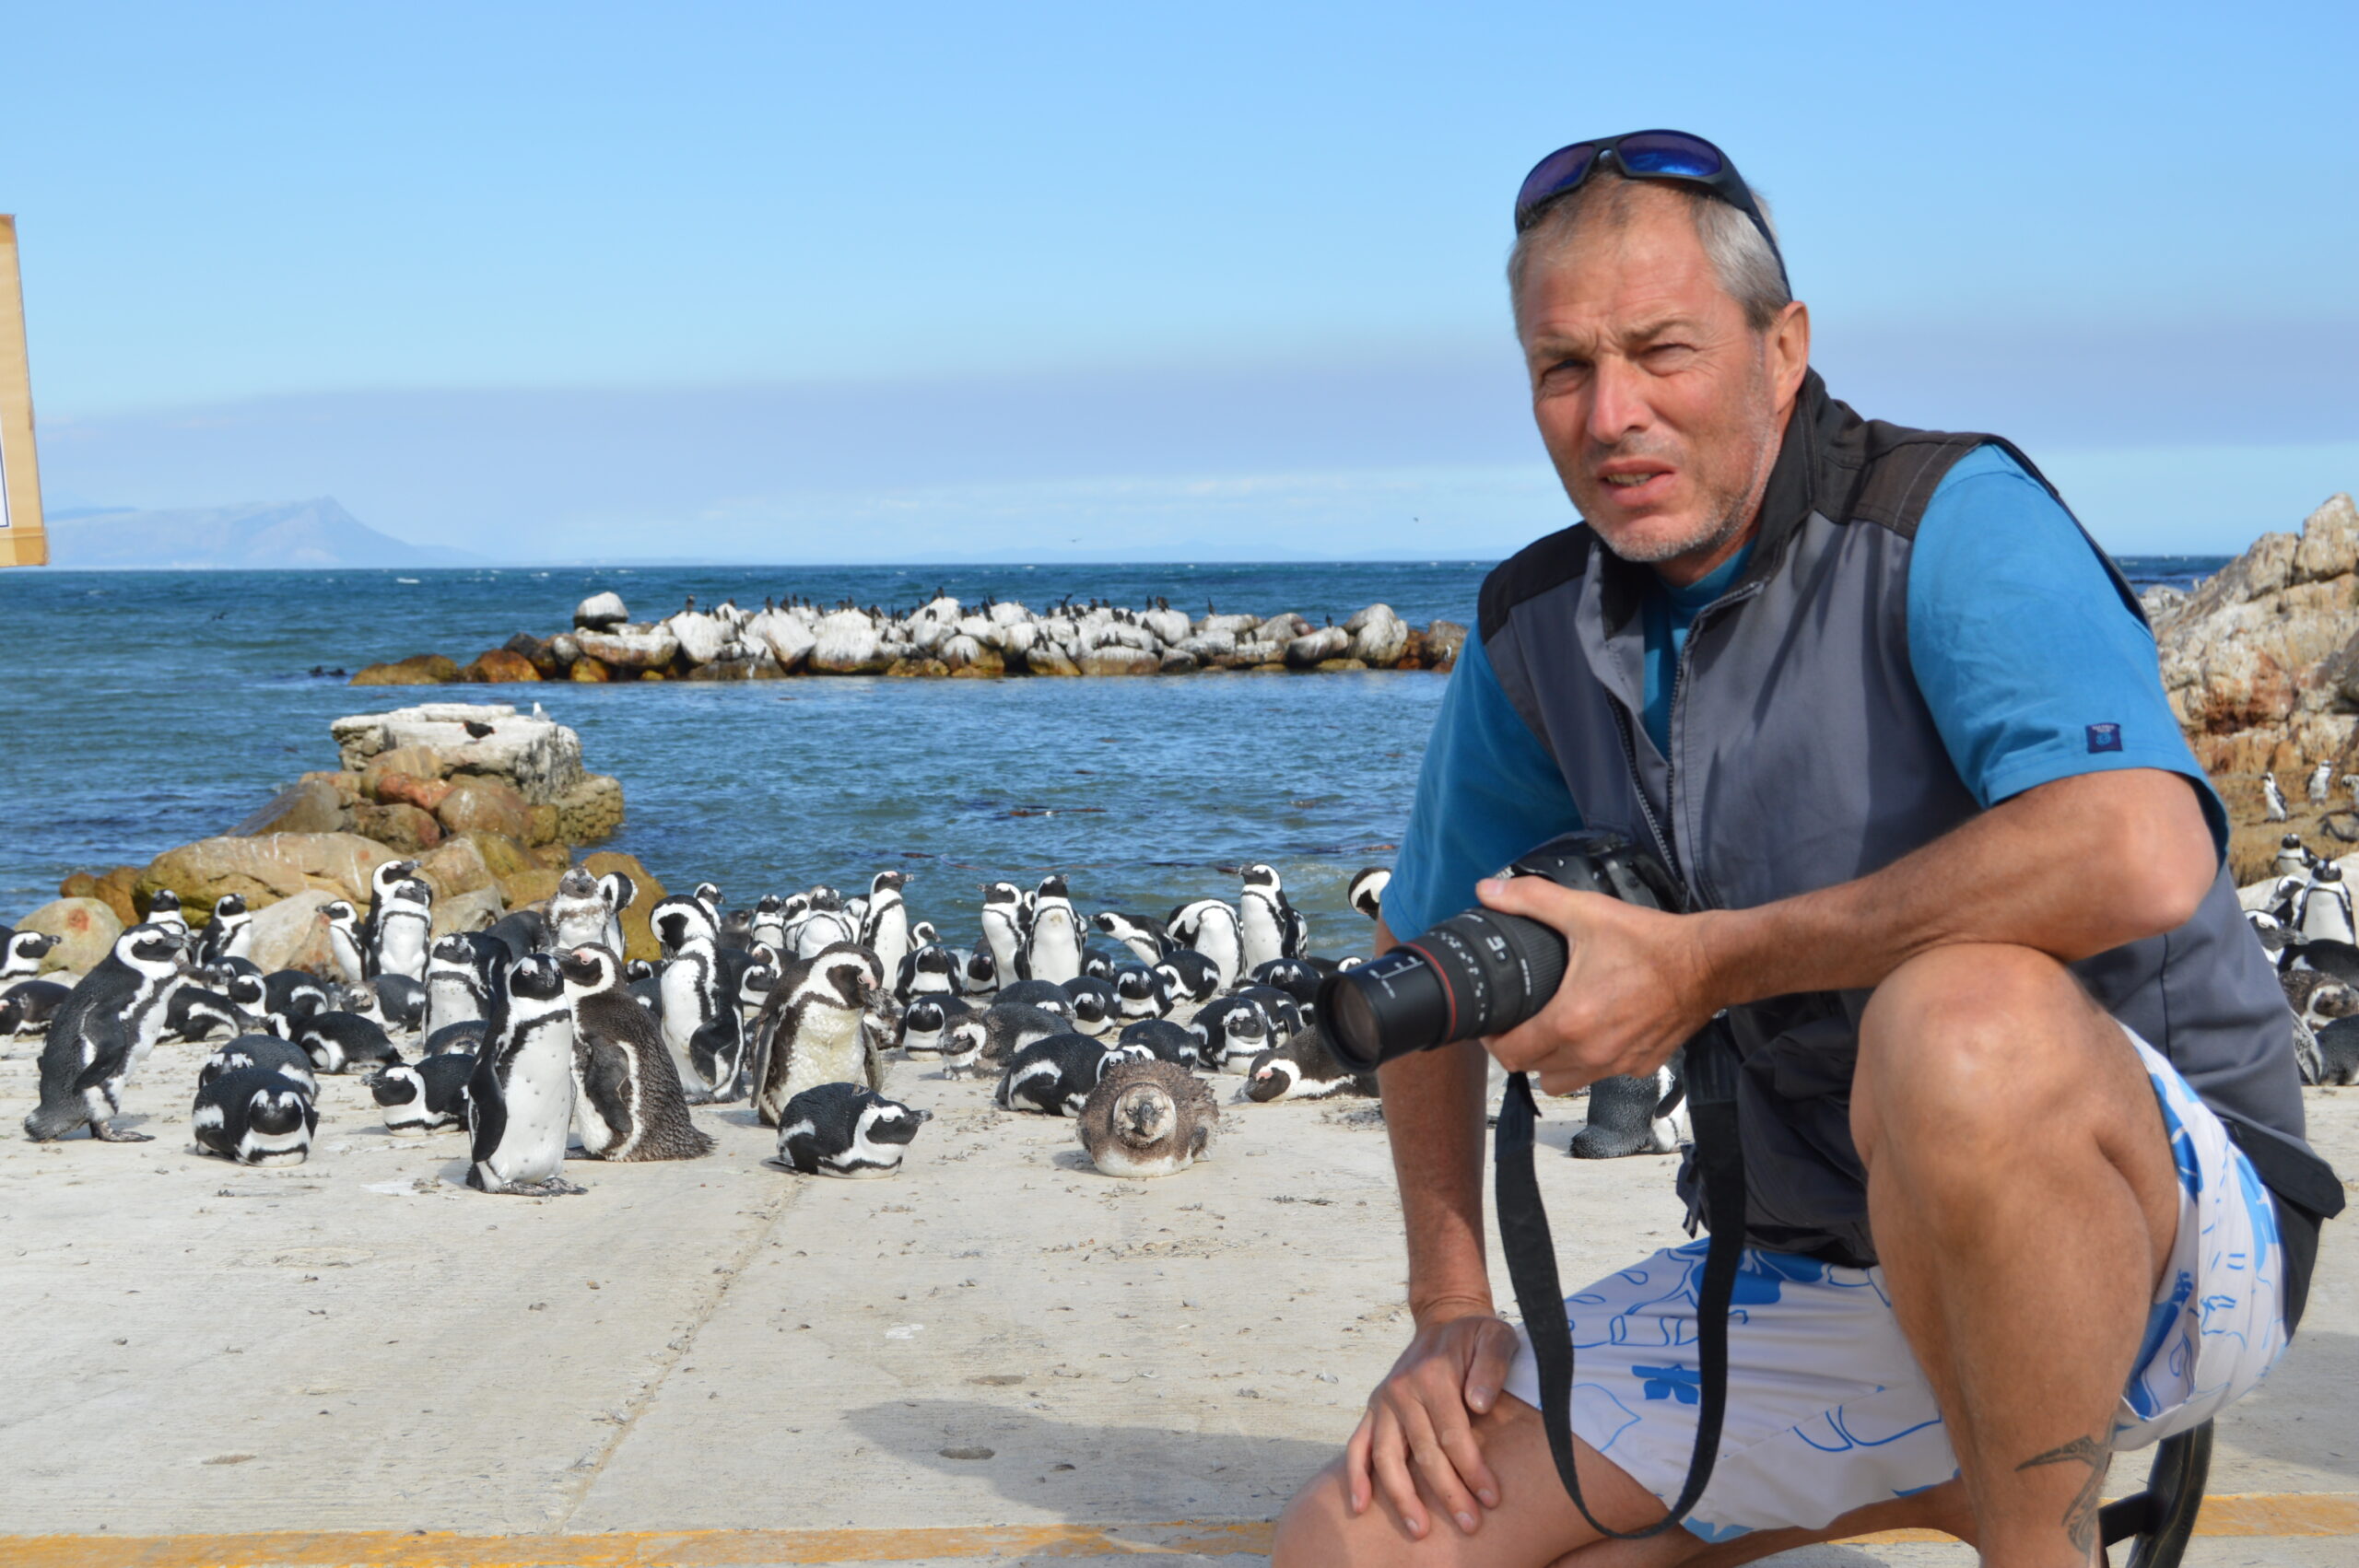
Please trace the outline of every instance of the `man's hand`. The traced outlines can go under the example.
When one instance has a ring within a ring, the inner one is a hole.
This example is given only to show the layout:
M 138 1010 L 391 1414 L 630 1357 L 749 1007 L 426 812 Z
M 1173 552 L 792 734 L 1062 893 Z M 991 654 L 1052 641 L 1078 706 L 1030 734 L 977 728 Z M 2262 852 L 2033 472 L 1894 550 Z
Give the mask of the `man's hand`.
M 1720 1010 L 1697 927 L 1706 917 L 1673 915 L 1565 888 L 1536 876 L 1484 881 L 1477 891 L 1486 907 L 1544 922 L 1564 934 L 1569 949 L 1566 977 L 1548 1006 L 1524 1024 L 1484 1042 L 1494 1057 L 1508 1070 L 1536 1071 L 1543 1093 L 1565 1094 L 1613 1075 L 1650 1075 Z
M 1430 1314 L 1386 1378 L 1370 1396 L 1367 1412 L 1347 1445 L 1345 1468 L 1349 1505 L 1354 1515 L 1366 1512 L 1378 1488 L 1412 1537 L 1422 1540 L 1432 1528 L 1425 1498 L 1431 1497 L 1465 1534 L 1478 1530 L 1482 1508 L 1496 1508 L 1501 1500 L 1497 1480 L 1483 1457 L 1469 1415 L 1486 1414 L 1496 1406 L 1517 1345 L 1515 1332 L 1484 1305 L 1469 1304 L 1455 1317 Z

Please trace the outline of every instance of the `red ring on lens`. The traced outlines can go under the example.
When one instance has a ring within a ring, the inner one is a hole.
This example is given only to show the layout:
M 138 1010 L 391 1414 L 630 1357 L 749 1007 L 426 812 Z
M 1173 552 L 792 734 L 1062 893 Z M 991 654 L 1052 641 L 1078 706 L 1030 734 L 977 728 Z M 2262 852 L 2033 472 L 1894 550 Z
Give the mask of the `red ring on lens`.
M 1447 977 L 1447 971 L 1428 950 L 1413 942 L 1401 942 L 1400 946 L 1418 954 L 1426 963 L 1430 970 L 1442 986 L 1449 1010 L 1446 1029 L 1446 1039 L 1454 1039 L 1457 1034 L 1456 1027 L 1457 1010 L 1454 992 Z

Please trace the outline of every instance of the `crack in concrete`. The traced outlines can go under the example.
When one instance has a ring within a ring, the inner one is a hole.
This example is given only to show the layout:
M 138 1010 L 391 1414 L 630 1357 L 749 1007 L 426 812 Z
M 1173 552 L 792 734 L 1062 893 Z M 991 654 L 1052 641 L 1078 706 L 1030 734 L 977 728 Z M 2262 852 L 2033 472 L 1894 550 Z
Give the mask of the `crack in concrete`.
M 767 1201 L 745 1243 L 731 1259 L 714 1269 L 721 1281 L 682 1328 L 668 1336 L 655 1374 L 624 1404 L 625 1415 L 604 1447 L 580 1479 L 553 1525 L 559 1532 L 569 1525 L 601 1476 L 636 1429 L 638 1422 L 692 1350 L 698 1334 L 716 1315 L 739 1279 L 774 1233 L 776 1225 L 794 1206 L 805 1184 L 799 1180 L 780 1180 L 779 1194 Z

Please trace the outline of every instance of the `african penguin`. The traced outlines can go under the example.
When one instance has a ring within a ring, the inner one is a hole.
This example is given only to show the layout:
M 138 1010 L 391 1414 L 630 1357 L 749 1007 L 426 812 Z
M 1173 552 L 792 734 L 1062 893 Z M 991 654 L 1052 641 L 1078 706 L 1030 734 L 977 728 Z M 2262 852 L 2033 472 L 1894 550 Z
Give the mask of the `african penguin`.
M 979 998 L 994 998 L 1000 989 L 1001 976 L 997 962 L 992 953 L 986 950 L 978 950 L 965 954 L 962 966 L 962 982 L 959 988 L 963 995 Z
M 413 1034 L 423 1028 L 426 1015 L 426 993 L 422 982 L 409 977 L 381 974 L 373 977 L 370 982 L 388 1027 Z
M 1083 974 L 1083 938 L 1063 877 L 1052 875 L 1039 883 L 1034 901 L 1027 954 L 1027 972 L 1033 977 L 1061 984 Z
M 2273 772 L 2265 771 L 2262 778 L 2262 790 L 2266 821 L 2282 822 L 2288 820 L 2289 814 L 2283 794 L 2274 777 Z
M 200 1087 L 228 1073 L 250 1068 L 259 1068 L 278 1072 L 302 1087 L 305 1094 L 317 1097 L 317 1080 L 311 1060 L 299 1047 L 271 1035 L 245 1035 L 218 1047 L 200 1068 L 198 1080 Z
M 372 967 L 368 972 L 372 976 L 377 972 L 374 968 L 377 926 L 395 886 L 414 874 L 417 862 L 399 860 L 380 863 L 370 874 L 370 895 L 367 908 L 360 917 L 358 933 L 361 949 Z
M 950 949 L 936 944 L 915 948 L 903 957 L 896 973 L 895 992 L 905 1000 L 925 993 L 956 994 L 962 989 L 957 956 Z
M 1159 972 L 1142 965 L 1131 965 L 1118 968 L 1112 980 L 1118 1018 L 1126 1023 L 1166 1017 L 1172 1010 L 1172 1001 L 1168 983 Z
M 465 1123 L 465 1094 L 476 1063 L 471 1053 L 424 1057 L 416 1062 L 384 1067 L 364 1081 L 382 1112 L 387 1131 L 398 1136 L 418 1136 L 462 1128 Z
M 868 908 L 863 917 L 858 941 L 875 954 L 885 975 L 897 977 L 903 960 L 912 950 L 908 914 L 902 893 L 909 880 L 905 872 L 890 870 L 877 872 L 872 880 Z
M 802 1174 L 852 1178 L 889 1176 L 898 1170 L 918 1129 L 931 1119 L 931 1113 L 892 1101 L 863 1084 L 839 1082 L 817 1084 L 798 1093 L 782 1109 L 778 1155 L 764 1163 Z
M 2349 942 L 2359 941 L 2359 927 L 2354 927 L 2352 894 L 2338 863 L 2330 861 L 2318 867 L 2300 898 L 2296 924 L 2305 942 L 2320 941 Z
M 1023 894 L 1014 883 L 1003 881 L 987 884 L 980 914 L 980 925 L 985 945 L 994 964 L 995 971 L 1003 987 L 1029 976 L 1025 965 L 1025 929 Z
M 1174 938 L 1211 961 L 1218 974 L 1217 989 L 1225 990 L 1235 985 L 1244 969 L 1242 930 L 1238 911 L 1218 899 L 1204 899 L 1183 907 L 1174 914 L 1170 926 Z
M 55 981 L 26 980 L 16 982 L 0 994 L 0 1038 L 17 1038 L 28 1033 L 45 1033 L 54 1013 L 71 993 L 70 987 Z
M 370 964 L 375 975 L 400 975 L 423 983 L 430 942 L 433 894 L 425 881 L 409 876 L 393 883 L 377 907 L 371 937 Z
M 202 1151 L 247 1165 L 299 1164 L 306 1159 L 319 1117 L 312 1099 L 299 1085 L 276 1071 L 258 1067 L 235 1070 L 198 1087 L 192 1112 L 192 1133 Z
M 162 926 L 141 924 L 119 935 L 109 954 L 75 987 L 54 1014 L 40 1059 L 40 1102 L 23 1121 L 27 1136 L 36 1141 L 54 1141 L 77 1127 L 88 1126 L 94 1140 L 136 1143 L 152 1141 L 151 1135 L 113 1129 L 109 1118 L 121 1112 L 122 1095 L 131 1075 L 157 1043 L 164 1024 L 164 998 L 178 971 L 182 944 L 181 935 Z
M 467 1085 L 466 1106 L 472 1154 L 466 1185 L 486 1192 L 535 1196 L 569 1195 L 584 1190 L 564 1180 L 562 1169 L 573 1109 L 573 1016 L 556 960 L 544 954 L 515 960 L 496 978 L 485 1044 Z
M 1167 1019 L 1150 1019 L 1129 1024 L 1120 1034 L 1117 1043 L 1121 1047 L 1144 1047 L 1158 1059 L 1172 1062 L 1191 1070 L 1202 1066 L 1201 1042 L 1189 1029 Z
M 786 901 L 774 893 L 761 895 L 755 907 L 749 926 L 750 935 L 754 941 L 782 954 L 791 947 L 786 933 Z
M 625 989 L 619 957 L 601 945 L 584 945 L 570 950 L 557 960 L 574 1013 L 574 1114 L 583 1149 L 593 1157 L 613 1161 L 651 1161 L 698 1158 L 712 1152 L 713 1139 L 692 1123 L 675 1063 L 658 1027 Z
M 626 938 L 621 923 L 621 916 L 636 902 L 639 891 L 635 881 L 626 872 L 616 871 L 598 878 L 598 885 L 610 906 L 605 932 L 599 943 L 618 954 L 626 953 Z
M 1365 869 L 1354 875 L 1347 885 L 1346 900 L 1353 908 L 1374 921 L 1382 918 L 1381 899 L 1393 875 L 1389 868 L 1373 867 Z
M 350 902 L 337 900 L 323 906 L 320 912 L 327 930 L 332 962 L 341 981 L 346 985 L 357 986 L 367 982 L 367 967 L 361 945 L 358 915 Z
M 1676 1152 L 1687 1132 L 1687 1114 L 1684 1102 L 1684 1081 L 1678 1073 L 1675 1059 L 1652 1075 L 1610 1077 L 1597 1081 L 1590 1089 L 1586 1125 L 1573 1135 L 1567 1153 L 1574 1158 L 1597 1159 Z
M 1071 996 L 1060 983 L 1031 977 L 1002 988 L 995 1000 L 995 1005 L 1015 1005 L 1035 1007 L 1070 1021 L 1074 1012 Z
M 242 897 L 229 893 L 216 900 L 207 924 L 198 941 L 195 960 L 199 965 L 207 965 L 227 957 L 252 958 L 253 918 Z
M 1176 1006 L 1183 1002 L 1200 1004 L 1211 1000 L 1223 988 L 1218 965 L 1207 955 L 1187 947 L 1176 947 L 1154 966 L 1166 982 L 1166 989 Z
M 980 1071 L 996 1071 L 1027 1045 L 1071 1031 L 1069 1020 L 1040 1009 L 1003 1000 L 981 1013 L 951 1020 L 944 1029 L 940 1052 L 945 1077 L 965 1077 Z
M 1110 1062 L 1119 1059 L 1152 1059 L 1150 1051 L 1118 1047 L 1110 1050 L 1104 1043 L 1075 1032 L 1039 1040 L 1016 1051 L 1003 1074 L 993 1098 L 1002 1109 L 1061 1117 L 1074 1115 Z
M 352 1013 L 335 1011 L 320 1011 L 288 1019 L 273 1019 L 274 1029 L 284 1029 L 283 1036 L 302 1049 L 322 1072 L 344 1073 L 358 1066 L 400 1063 L 402 1058 L 381 1025 L 370 1019 Z
M 2306 796 L 2310 804 L 2323 805 L 2329 801 L 2333 773 L 2332 762 L 2321 761 L 2314 768 L 2307 782 Z
M 675 896 L 663 899 L 651 913 L 651 926 L 668 956 L 658 976 L 662 1033 L 689 1103 L 734 1099 L 745 1055 L 745 1033 L 742 1013 L 722 976 L 716 922 L 699 900 Z
M 157 891 L 151 897 L 142 923 L 164 927 L 184 940 L 190 930 L 177 893 L 168 888 Z
M 2319 1059 L 2318 1081 L 2322 1084 L 2344 1086 L 2359 1083 L 2359 1018 L 2344 1018 L 2330 1022 L 2316 1031 L 2317 1048 Z
M 1151 965 L 1158 962 L 1172 945 L 1169 936 L 1161 924 L 1149 919 L 1117 911 L 1100 911 L 1092 918 L 1094 926 L 1130 950 L 1143 965 Z
M 910 1055 L 934 1055 L 942 1049 L 944 1031 L 954 1019 L 968 1016 L 975 1011 L 961 998 L 945 992 L 922 992 L 913 998 L 903 1011 L 898 1042 Z
M 840 944 L 787 968 L 757 1023 L 752 1080 L 755 1110 L 763 1126 L 778 1126 L 788 1101 L 805 1089 L 825 1082 L 857 1082 L 882 1091 L 883 1058 L 862 1022 L 868 1001 L 883 979 L 874 954 L 855 944 Z
M 1076 1028 L 1082 1033 L 1099 1034 L 1121 1024 L 1119 1004 L 1114 989 L 1107 980 L 1085 975 L 1065 982 L 1063 989 L 1071 1000 L 1073 1018 Z
M 184 978 L 171 987 L 165 1006 L 165 1024 L 161 1037 L 197 1044 L 226 1035 L 233 1037 L 252 1024 L 251 1016 L 234 1004 L 229 996 Z
M 1185 1069 L 1168 1061 L 1126 1059 L 1111 1060 L 1081 1106 L 1076 1134 L 1094 1164 L 1102 1173 L 1118 1177 L 1144 1178 L 1172 1175 L 1208 1155 L 1220 1116 L 1212 1092 Z
M 1372 1096 L 1379 1093 L 1375 1072 L 1354 1072 L 1338 1059 L 1319 1030 L 1309 1029 L 1255 1057 L 1246 1070 L 1245 1097 L 1251 1102 L 1265 1103 L 1289 1098 L 1320 1098 L 1346 1094 Z
M 1250 1059 L 1274 1045 L 1273 1024 L 1262 1003 L 1251 997 L 1227 996 L 1214 1001 L 1200 1011 L 1187 1027 L 1201 1040 L 1204 1065 L 1216 1070 L 1231 1058 Z
M 426 974 L 427 1009 L 425 1027 L 429 1034 L 457 1023 L 479 1021 L 487 1013 L 489 996 L 486 965 L 475 942 L 465 934 L 452 933 L 432 942 Z
M 31 930 L 17 930 L 9 933 L 0 947 L 0 985 L 35 978 L 39 976 L 41 961 L 60 944 L 61 938 Z
M 1268 864 L 1256 862 L 1241 868 L 1241 888 L 1238 909 L 1240 935 L 1240 966 L 1248 974 L 1268 964 L 1297 955 L 1302 949 L 1303 931 L 1300 919 L 1285 895 L 1279 872 Z

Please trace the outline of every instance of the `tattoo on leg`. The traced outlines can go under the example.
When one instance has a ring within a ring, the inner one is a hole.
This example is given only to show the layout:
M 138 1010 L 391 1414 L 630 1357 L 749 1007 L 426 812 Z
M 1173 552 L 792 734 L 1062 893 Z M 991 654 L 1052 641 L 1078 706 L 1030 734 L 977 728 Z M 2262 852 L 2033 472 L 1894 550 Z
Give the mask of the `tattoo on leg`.
M 2094 1549 L 2097 1537 L 2102 1485 L 2109 1465 L 2111 1452 L 2109 1437 L 2103 1439 L 2084 1436 L 2031 1457 L 2017 1467 L 2018 1473 L 2036 1468 L 2077 1461 L 2090 1467 L 2087 1479 L 2068 1505 L 2061 1521 L 2071 1543 L 2084 1554 Z

